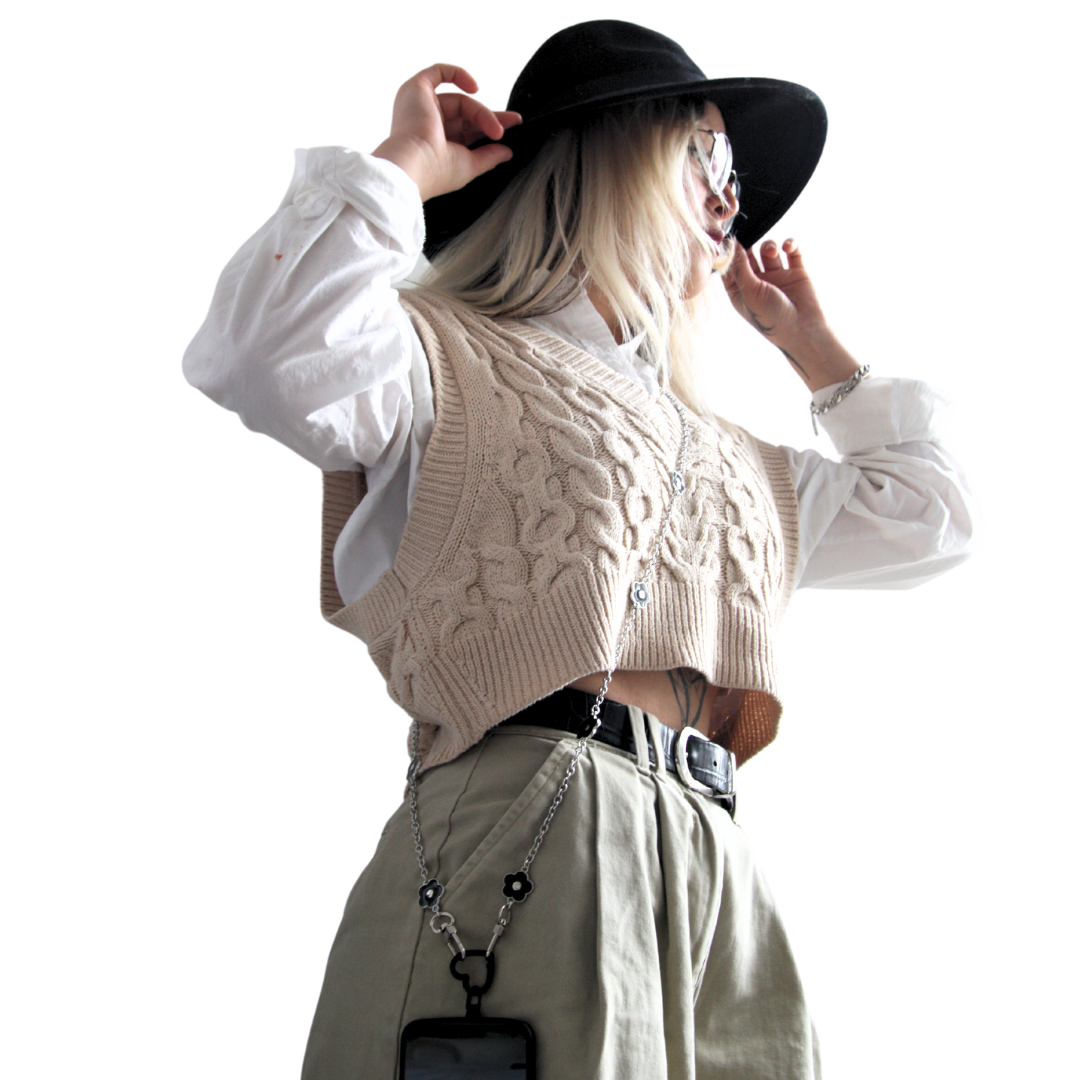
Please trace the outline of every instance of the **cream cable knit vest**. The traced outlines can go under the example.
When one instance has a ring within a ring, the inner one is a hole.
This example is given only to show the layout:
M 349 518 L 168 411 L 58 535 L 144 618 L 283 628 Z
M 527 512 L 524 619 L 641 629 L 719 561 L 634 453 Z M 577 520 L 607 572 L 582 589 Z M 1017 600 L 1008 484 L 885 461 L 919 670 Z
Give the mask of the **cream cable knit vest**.
M 431 364 L 436 419 L 396 562 L 362 598 L 344 607 L 332 579 L 332 544 L 364 490 L 358 473 L 325 473 L 323 611 L 330 621 L 362 638 L 387 682 L 390 696 L 420 724 L 424 768 L 449 761 L 477 742 L 490 727 L 569 682 L 609 667 L 626 609 L 629 584 L 641 576 L 666 504 L 681 431 L 675 408 L 584 352 L 522 321 L 488 318 L 436 294 L 411 290 L 401 294 Z M 696 669 L 717 685 L 750 691 L 720 739 L 743 762 L 773 739 L 780 713 L 773 654 L 773 628 L 791 592 L 797 548 L 797 502 L 789 474 L 779 451 L 730 425 L 720 432 L 688 415 L 691 430 L 686 462 L 686 492 L 675 508 L 651 586 L 652 600 L 636 620 L 619 667 L 640 670 Z

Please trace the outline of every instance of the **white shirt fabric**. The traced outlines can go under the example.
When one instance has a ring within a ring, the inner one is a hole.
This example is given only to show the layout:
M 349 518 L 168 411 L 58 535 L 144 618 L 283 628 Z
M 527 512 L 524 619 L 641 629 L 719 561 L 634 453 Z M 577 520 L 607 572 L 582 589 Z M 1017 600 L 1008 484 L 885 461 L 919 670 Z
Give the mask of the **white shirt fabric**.
M 396 293 L 420 258 L 425 234 L 419 189 L 403 171 L 388 161 L 343 148 L 297 150 L 294 176 L 278 211 L 240 249 L 221 274 L 207 318 L 184 354 L 183 369 L 188 380 L 255 430 L 272 436 L 323 470 L 364 470 L 369 491 L 342 531 L 335 550 L 335 575 L 346 604 L 362 596 L 395 559 L 434 419 L 430 371 L 422 345 Z M 943 399 L 923 381 L 877 377 L 866 380 L 819 421 L 842 458 L 838 462 L 813 451 L 780 447 L 798 494 L 800 536 L 796 587 L 908 587 L 947 570 L 968 556 L 973 529 L 973 502 L 960 468 L 939 443 Z M 640 338 L 620 346 L 584 295 L 559 311 L 530 321 L 641 383 L 652 396 L 660 391 L 654 371 L 636 356 Z M 824 402 L 837 387 L 818 390 L 813 399 Z

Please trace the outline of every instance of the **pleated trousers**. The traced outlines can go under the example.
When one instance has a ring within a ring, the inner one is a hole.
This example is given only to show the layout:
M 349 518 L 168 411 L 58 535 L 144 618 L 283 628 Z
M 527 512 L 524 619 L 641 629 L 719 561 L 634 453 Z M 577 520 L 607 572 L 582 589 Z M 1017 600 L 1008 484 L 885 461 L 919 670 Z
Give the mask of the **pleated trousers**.
M 509 927 L 496 948 L 496 981 L 481 1003 L 484 1015 L 527 1020 L 537 1034 L 539 1080 L 806 1080 L 820 1076 L 816 1039 L 800 979 L 774 901 L 740 830 L 720 805 L 684 786 L 674 774 L 650 765 L 647 756 L 590 743 L 530 871 L 534 892 L 514 909 Z M 464 1015 L 465 994 L 449 973 L 450 952 L 417 902 L 420 881 L 406 802 L 388 821 L 375 854 L 348 897 L 343 919 L 332 947 L 304 1061 L 303 1080 L 397 1080 L 400 1031 L 412 1019 Z M 508 726 L 495 729 L 461 757 L 423 773 L 418 784 L 419 815 L 428 868 L 447 887 L 440 907 L 454 915 L 465 948 L 486 948 L 503 901 L 503 876 L 520 868 L 569 763 L 574 739 L 546 729 Z M 637 747 L 658 739 L 657 720 L 632 708 Z

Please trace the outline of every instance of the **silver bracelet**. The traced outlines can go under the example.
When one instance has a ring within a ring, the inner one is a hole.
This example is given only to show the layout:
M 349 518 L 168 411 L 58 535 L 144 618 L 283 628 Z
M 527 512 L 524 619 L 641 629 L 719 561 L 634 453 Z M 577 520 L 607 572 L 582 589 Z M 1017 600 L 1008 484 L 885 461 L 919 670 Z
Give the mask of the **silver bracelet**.
M 810 409 L 814 434 L 818 435 L 818 428 L 816 422 L 817 417 L 825 414 L 837 405 L 856 388 L 869 373 L 870 365 L 865 363 L 833 393 L 827 401 L 818 406 L 811 400 Z

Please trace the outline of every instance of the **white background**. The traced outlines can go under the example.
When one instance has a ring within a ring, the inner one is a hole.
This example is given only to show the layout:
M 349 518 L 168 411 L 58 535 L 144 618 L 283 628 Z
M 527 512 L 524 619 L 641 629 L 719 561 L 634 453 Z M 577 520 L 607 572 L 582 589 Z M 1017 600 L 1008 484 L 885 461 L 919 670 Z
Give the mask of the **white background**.
M 0 1072 L 9 1077 L 295 1077 L 340 908 L 403 787 L 405 726 L 359 642 L 322 623 L 317 606 L 319 474 L 186 387 L 178 366 L 227 258 L 280 202 L 296 147 L 340 143 L 369 150 L 385 136 L 395 86 L 431 61 L 462 63 L 479 78 L 482 100 L 501 107 L 518 70 L 547 35 L 579 19 L 615 16 L 647 24 L 679 40 L 710 76 L 767 75 L 807 83 L 825 99 L 831 136 L 817 175 L 776 235 L 799 238 L 833 324 L 854 353 L 880 373 L 923 376 L 955 399 L 954 449 L 981 500 L 979 554 L 954 573 L 911 592 L 799 593 L 781 633 L 786 708 L 779 739 L 741 773 L 740 818 L 773 881 L 812 997 L 829 1078 L 1073 1075 L 1077 951 L 1075 861 L 1075 461 L 1071 422 L 1077 411 L 1073 235 L 1077 130 L 1065 18 L 1038 4 L 940 3 L 596 4 L 191 3 L 61 5 L 8 17 L 4 66 L 4 550 L 3 890 Z M 720 411 L 775 442 L 811 444 L 805 391 L 780 357 L 719 303 L 703 349 Z

